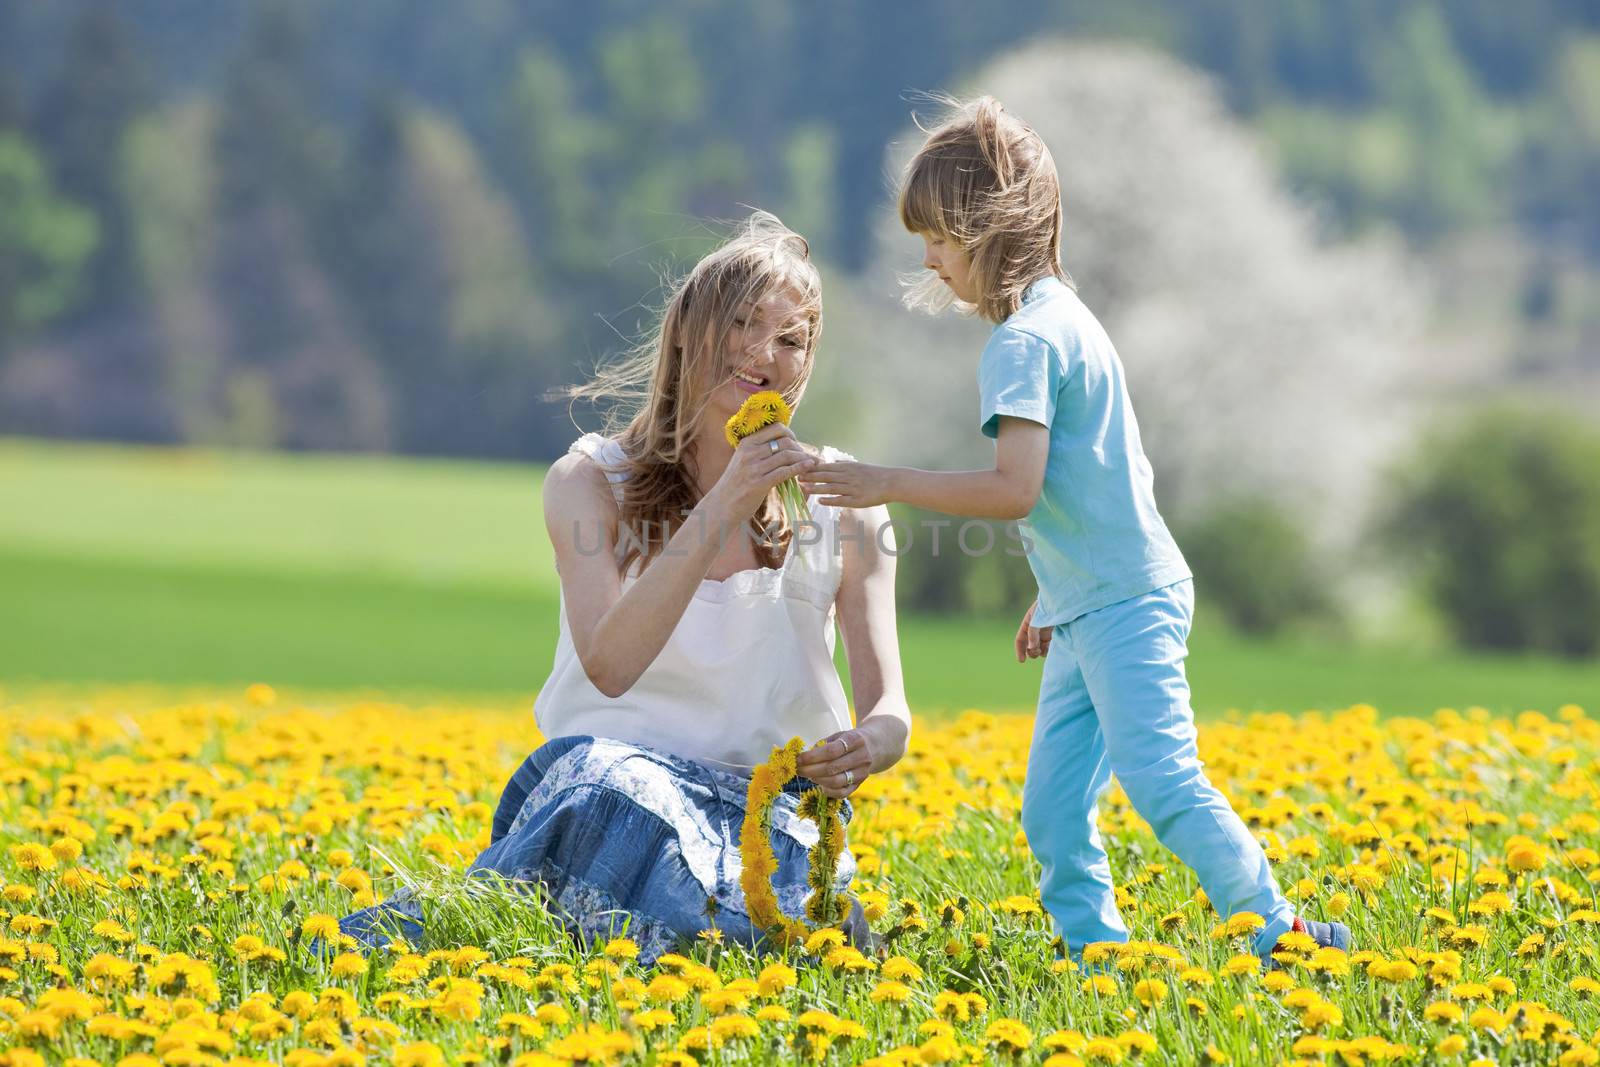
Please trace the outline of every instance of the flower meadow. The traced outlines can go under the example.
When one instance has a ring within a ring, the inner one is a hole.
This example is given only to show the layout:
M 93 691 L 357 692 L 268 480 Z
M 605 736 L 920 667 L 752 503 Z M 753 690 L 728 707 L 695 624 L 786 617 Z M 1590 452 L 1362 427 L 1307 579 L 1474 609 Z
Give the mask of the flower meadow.
M 1576 705 L 1504 718 L 1473 707 L 1386 719 L 1363 705 L 1328 713 L 1254 715 L 1203 724 L 1200 745 L 1210 775 L 1266 844 L 1282 884 L 1306 916 L 1347 921 L 1356 940 L 1349 955 L 1286 939 L 1271 970 L 1246 952 L 1258 916 L 1219 915 L 1113 786 L 1100 817 L 1132 942 L 1088 947 L 1081 967 L 1058 957 L 1017 815 L 1031 720 L 976 711 L 918 723 L 907 758 L 857 791 L 848 837 L 859 864 L 854 890 L 884 945 L 863 954 L 827 928 L 761 956 L 719 938 L 712 913 L 702 936 L 646 969 L 625 934 L 588 946 L 570 939 L 529 892 L 463 873 L 488 839 L 491 814 L 507 774 L 539 742 L 526 709 L 358 702 L 301 708 L 259 686 L 209 702 L 136 708 L 119 696 L 5 706 L 0 726 L 0 1061 L 9 1064 L 517 1064 L 871 1063 L 876 1064 L 1600 1064 L 1600 816 L 1600 724 Z M 337 938 L 337 918 L 411 883 L 424 892 L 429 943 L 311 957 L 308 938 Z

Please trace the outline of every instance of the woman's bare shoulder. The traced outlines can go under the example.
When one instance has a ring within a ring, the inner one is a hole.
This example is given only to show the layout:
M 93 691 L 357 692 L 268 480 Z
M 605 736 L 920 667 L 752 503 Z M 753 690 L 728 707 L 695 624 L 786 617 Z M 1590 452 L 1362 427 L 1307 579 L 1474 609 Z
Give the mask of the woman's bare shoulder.
M 594 457 L 580 450 L 571 450 L 560 457 L 548 468 L 543 485 L 543 497 L 546 514 L 610 509 L 615 511 L 615 500 L 605 470 Z

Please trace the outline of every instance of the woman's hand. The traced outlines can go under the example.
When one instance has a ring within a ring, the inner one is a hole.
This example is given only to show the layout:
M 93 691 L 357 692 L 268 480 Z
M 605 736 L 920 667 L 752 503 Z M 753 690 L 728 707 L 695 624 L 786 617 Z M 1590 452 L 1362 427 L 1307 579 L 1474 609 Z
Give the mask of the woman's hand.
M 1031 625 L 1031 621 L 1038 605 L 1037 598 L 1024 614 L 1015 639 L 1015 648 L 1018 662 L 1022 663 L 1028 659 L 1047 655 L 1053 627 L 1048 626 L 1040 628 Z
M 820 463 L 800 478 L 800 486 L 808 493 L 826 494 L 819 497 L 819 503 L 834 506 L 865 508 L 893 502 L 892 472 L 895 468 L 852 461 L 836 461 L 827 463 Z
M 786 424 L 773 423 L 740 440 L 722 474 L 705 496 L 721 504 L 733 521 L 742 522 L 754 514 L 772 488 L 790 478 L 812 469 L 819 461 L 814 455 L 806 451 Z
M 798 774 L 815 782 L 825 795 L 834 798 L 848 797 L 870 775 L 875 764 L 872 744 L 867 733 L 858 728 L 832 734 L 816 746 L 802 752 L 797 759 L 796 768 Z

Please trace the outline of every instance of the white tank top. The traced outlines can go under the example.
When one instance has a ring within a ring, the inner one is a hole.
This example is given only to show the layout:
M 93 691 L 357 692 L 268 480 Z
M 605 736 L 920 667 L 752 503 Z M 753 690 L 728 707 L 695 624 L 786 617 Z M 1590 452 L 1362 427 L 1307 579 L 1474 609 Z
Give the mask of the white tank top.
M 645 745 L 746 773 L 769 758 L 771 749 L 798 735 L 807 744 L 852 725 L 847 701 L 834 661 L 834 602 L 841 576 L 837 507 L 820 504 L 814 496 L 807 499 L 815 527 L 800 526 L 781 567 L 741 570 L 722 580 L 703 579 L 660 653 L 628 691 L 615 699 L 601 693 L 588 678 L 572 642 L 563 592 L 560 609 L 560 632 L 551 673 L 533 706 L 543 736 L 594 735 Z M 618 441 L 588 432 L 568 447 L 605 463 L 618 463 L 623 455 Z M 626 472 L 606 470 L 619 503 Z M 854 459 L 847 453 L 822 445 L 823 461 Z M 638 575 L 640 562 L 636 557 L 621 583 L 624 593 Z

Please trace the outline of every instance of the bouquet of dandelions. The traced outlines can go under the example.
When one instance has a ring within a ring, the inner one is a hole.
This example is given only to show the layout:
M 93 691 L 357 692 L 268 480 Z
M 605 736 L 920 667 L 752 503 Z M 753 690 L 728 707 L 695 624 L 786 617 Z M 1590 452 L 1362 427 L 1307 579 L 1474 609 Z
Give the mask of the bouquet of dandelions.
M 789 424 L 791 416 L 791 410 L 781 394 L 774 390 L 766 390 L 749 395 L 739 410 L 725 425 L 726 437 L 730 445 L 736 448 L 742 439 L 773 423 Z M 776 486 L 791 528 L 798 536 L 798 520 L 803 517 L 809 522 L 811 515 L 806 496 L 796 478 L 792 477 Z

